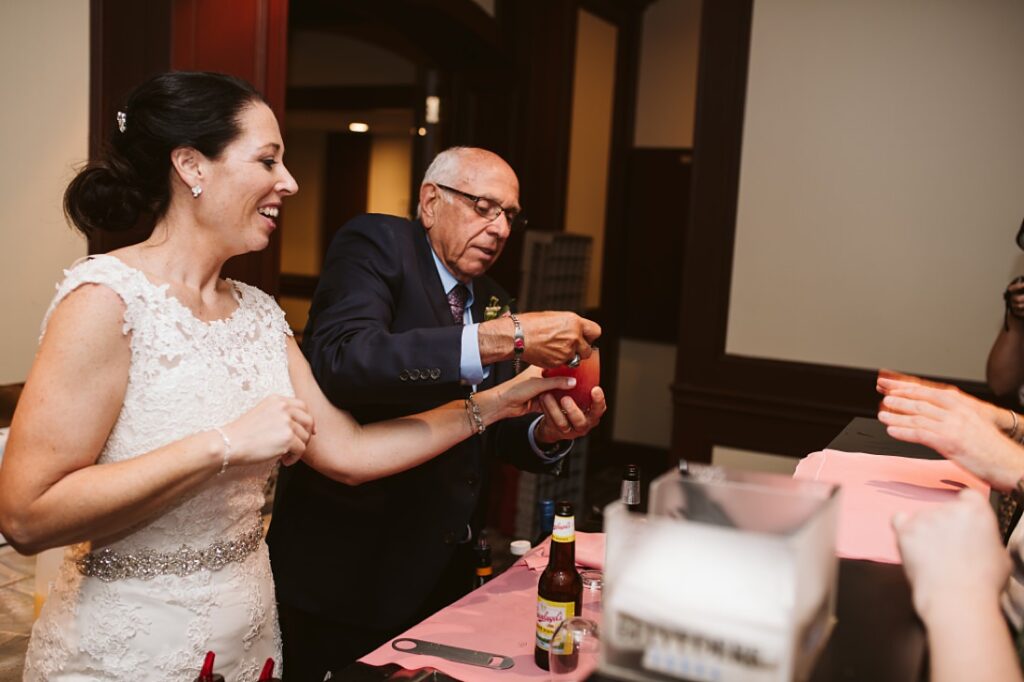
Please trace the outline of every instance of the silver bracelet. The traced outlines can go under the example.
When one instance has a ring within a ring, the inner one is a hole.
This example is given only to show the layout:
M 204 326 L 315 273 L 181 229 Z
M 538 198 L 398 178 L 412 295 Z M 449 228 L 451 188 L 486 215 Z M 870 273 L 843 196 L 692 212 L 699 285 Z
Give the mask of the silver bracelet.
M 219 476 L 227 470 L 232 449 L 231 441 L 220 427 L 215 426 L 214 429 L 220 436 L 225 446 L 221 469 L 218 473 Z
M 486 428 L 483 421 L 479 407 L 473 397 L 473 393 L 470 393 L 465 401 L 465 406 L 471 422 L 471 427 L 475 430 L 477 434 L 483 434 Z
M 1012 421 L 1012 426 L 1008 433 L 1008 436 L 1011 440 L 1016 438 L 1019 425 L 1018 417 L 1015 411 L 1011 409 L 1008 409 L 1009 414 L 1010 413 Z
M 515 373 L 519 373 L 521 365 L 521 356 L 525 350 L 525 337 L 519 321 L 515 313 L 509 312 L 509 316 L 514 324 L 513 341 L 513 349 L 514 353 L 513 362 L 513 368 Z

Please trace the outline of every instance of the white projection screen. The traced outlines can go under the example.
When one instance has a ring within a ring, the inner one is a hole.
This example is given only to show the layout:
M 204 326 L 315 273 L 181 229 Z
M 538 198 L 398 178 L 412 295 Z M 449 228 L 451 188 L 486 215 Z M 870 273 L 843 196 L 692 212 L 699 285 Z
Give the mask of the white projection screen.
M 882 366 L 957 379 L 984 380 L 985 359 L 1002 319 L 1001 293 L 1012 276 L 1024 273 L 1024 258 L 1013 242 L 1024 213 L 1024 3 L 1017 0 L 840 0 L 755 0 L 753 17 L 727 345 L 730 354 L 872 369 Z

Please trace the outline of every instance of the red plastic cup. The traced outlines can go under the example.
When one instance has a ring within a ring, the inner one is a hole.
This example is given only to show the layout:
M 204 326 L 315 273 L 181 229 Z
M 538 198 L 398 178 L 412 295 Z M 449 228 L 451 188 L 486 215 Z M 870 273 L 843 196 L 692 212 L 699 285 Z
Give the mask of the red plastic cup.
M 599 384 L 600 376 L 600 359 L 598 349 L 593 347 L 592 354 L 587 358 L 582 360 L 576 368 L 565 365 L 554 368 L 547 368 L 542 371 L 542 377 L 572 376 L 576 378 L 576 386 L 568 390 L 555 390 L 550 392 L 558 402 L 562 396 L 569 396 L 578 406 L 584 412 L 590 409 L 592 402 L 591 389 Z

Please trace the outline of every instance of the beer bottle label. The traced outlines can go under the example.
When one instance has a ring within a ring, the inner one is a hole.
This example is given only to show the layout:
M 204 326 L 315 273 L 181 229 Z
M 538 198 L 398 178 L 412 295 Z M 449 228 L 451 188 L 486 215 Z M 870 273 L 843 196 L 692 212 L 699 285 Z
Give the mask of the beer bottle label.
M 492 566 L 487 566 L 483 567 L 477 567 L 475 571 L 477 576 L 487 576 L 492 575 L 493 571 Z
M 553 542 L 561 542 L 563 543 L 574 542 L 575 538 L 574 525 L 574 517 L 566 517 L 556 516 L 554 520 L 553 528 L 551 537 Z
M 550 644 L 555 631 L 561 622 L 575 616 L 575 603 L 551 601 L 538 596 L 537 613 L 536 646 L 546 651 L 550 650 Z

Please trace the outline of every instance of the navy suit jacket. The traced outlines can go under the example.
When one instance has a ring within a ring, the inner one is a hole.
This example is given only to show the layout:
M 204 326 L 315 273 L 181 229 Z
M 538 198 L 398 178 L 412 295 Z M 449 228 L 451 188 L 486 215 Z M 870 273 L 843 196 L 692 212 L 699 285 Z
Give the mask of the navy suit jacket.
M 481 498 L 491 457 L 497 456 L 532 472 L 550 470 L 529 447 L 526 431 L 536 415 L 501 422 L 421 465 L 399 474 L 353 487 L 333 481 L 300 462 L 281 471 L 268 538 L 279 602 L 344 623 L 385 630 L 408 625 L 417 615 L 453 555 L 456 542 L 465 537 L 468 523 L 477 531 L 482 520 Z M 419 412 L 468 395 L 470 387 L 460 384 L 461 326 L 454 324 L 423 225 L 389 215 L 369 214 L 350 220 L 333 238 L 313 300 L 302 348 L 324 393 L 335 405 L 348 411 L 362 424 Z M 510 296 L 485 275 L 474 280 L 473 320 L 482 321 L 487 300 L 494 295 L 504 304 Z M 510 362 L 494 364 L 481 389 L 514 376 Z

